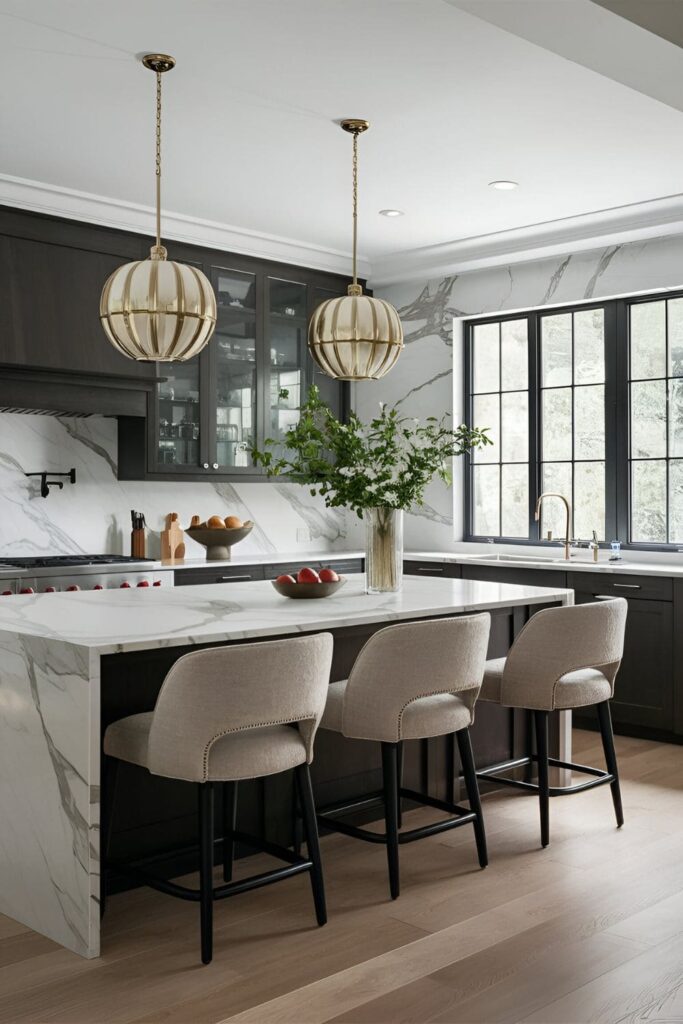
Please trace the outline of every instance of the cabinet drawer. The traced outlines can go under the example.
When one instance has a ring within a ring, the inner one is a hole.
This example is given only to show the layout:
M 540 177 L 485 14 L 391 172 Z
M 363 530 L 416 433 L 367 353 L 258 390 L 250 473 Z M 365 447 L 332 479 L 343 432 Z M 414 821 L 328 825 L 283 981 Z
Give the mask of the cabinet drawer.
M 328 567 L 332 568 L 341 575 L 357 574 L 363 572 L 363 562 L 362 558 L 352 559 L 337 559 L 333 557 L 325 561 L 317 560 L 306 560 L 306 555 L 302 554 L 301 560 L 297 562 L 267 564 L 263 566 L 265 579 L 274 579 L 281 575 L 288 574 L 295 575 L 302 567 L 307 566 L 318 571 L 323 568 Z
M 422 562 L 414 560 L 404 560 L 403 567 L 404 574 L 450 578 L 460 578 L 460 566 L 452 563 L 428 562 Z
M 581 572 L 569 572 L 567 578 L 569 587 L 576 591 L 589 592 L 596 596 L 601 595 L 620 596 L 642 600 L 651 600 L 672 601 L 673 597 L 672 579 L 667 577 Z
M 181 570 L 176 570 L 174 574 L 174 581 L 176 586 L 239 582 L 245 582 L 264 579 L 263 567 L 259 565 L 252 566 L 246 565 L 238 566 L 218 566 L 214 568 Z

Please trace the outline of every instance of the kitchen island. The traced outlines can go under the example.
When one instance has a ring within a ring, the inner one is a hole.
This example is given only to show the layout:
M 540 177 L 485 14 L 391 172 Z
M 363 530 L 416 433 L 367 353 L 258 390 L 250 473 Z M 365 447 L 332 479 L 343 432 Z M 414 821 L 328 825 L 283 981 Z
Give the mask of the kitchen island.
M 332 679 L 345 678 L 360 647 L 371 633 L 388 623 L 489 610 L 492 614 L 490 657 L 504 654 L 517 631 L 538 606 L 573 603 L 573 591 L 463 580 L 406 578 L 399 594 L 365 595 L 363 576 L 351 577 L 340 591 L 328 600 L 292 601 L 280 597 L 268 582 L 232 584 L 228 592 L 220 585 L 174 589 L 60 593 L 15 597 L 0 605 L 0 911 L 86 957 L 100 955 L 100 771 L 102 731 L 111 720 L 152 707 L 163 677 L 174 660 L 190 649 L 329 630 L 336 636 Z M 332 734 L 318 733 L 314 782 L 326 797 L 339 785 L 373 784 L 374 765 L 360 763 L 356 744 L 344 757 L 324 743 Z M 512 711 L 487 706 L 478 716 L 474 748 L 481 766 L 500 758 L 500 741 L 511 754 L 522 739 L 514 734 Z M 277 776 L 269 789 L 247 796 L 245 812 L 269 824 L 269 807 L 277 808 L 276 829 L 291 817 L 291 794 L 283 789 Z M 134 786 L 144 804 L 146 784 L 153 786 L 148 796 L 159 809 L 169 799 L 178 815 L 177 787 L 185 784 L 148 777 L 143 781 L 138 768 Z M 406 768 L 428 789 L 440 784 L 433 770 L 440 748 L 425 744 Z M 168 826 L 160 812 L 155 833 L 149 821 L 136 830 L 129 821 L 120 825 L 120 835 L 141 853 Z M 568 759 L 566 712 L 555 750 Z M 487 732 L 500 734 L 498 748 L 490 747 Z M 484 710 L 504 716 L 495 722 Z

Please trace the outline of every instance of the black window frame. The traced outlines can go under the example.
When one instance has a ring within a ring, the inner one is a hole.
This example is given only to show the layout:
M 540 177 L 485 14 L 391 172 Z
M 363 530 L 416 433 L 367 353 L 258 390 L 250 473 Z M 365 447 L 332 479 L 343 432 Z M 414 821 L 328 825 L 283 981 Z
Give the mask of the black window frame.
M 609 547 L 611 540 L 618 537 L 624 550 L 672 552 L 683 549 L 683 541 L 667 543 L 631 541 L 630 433 L 629 380 L 630 308 L 636 304 L 683 297 L 682 289 L 667 289 L 601 300 L 596 299 L 474 317 L 463 318 L 464 376 L 464 416 L 466 425 L 473 426 L 473 367 L 472 351 L 474 328 L 479 325 L 527 319 L 528 327 L 529 479 L 528 537 L 474 534 L 473 529 L 473 467 L 475 463 L 470 456 L 465 456 L 464 489 L 464 540 L 468 542 L 485 542 L 493 539 L 494 544 L 531 546 L 548 544 L 540 535 L 540 524 L 533 519 L 541 484 L 541 379 L 540 353 L 541 319 L 546 316 L 595 309 L 604 309 L 605 367 L 605 538 L 600 547 Z M 667 451 L 667 477 L 669 460 Z

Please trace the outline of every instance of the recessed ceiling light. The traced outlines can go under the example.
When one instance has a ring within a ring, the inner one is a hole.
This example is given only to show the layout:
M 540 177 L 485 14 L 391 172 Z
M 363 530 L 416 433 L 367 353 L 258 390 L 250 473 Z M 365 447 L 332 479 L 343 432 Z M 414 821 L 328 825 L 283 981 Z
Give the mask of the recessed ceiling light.
M 508 180 L 496 180 L 489 183 L 489 186 L 497 190 L 513 190 L 518 187 L 518 183 L 514 181 Z
M 403 211 L 396 209 L 383 209 L 379 211 L 380 215 L 391 218 L 395 217 L 399 217 L 404 215 Z

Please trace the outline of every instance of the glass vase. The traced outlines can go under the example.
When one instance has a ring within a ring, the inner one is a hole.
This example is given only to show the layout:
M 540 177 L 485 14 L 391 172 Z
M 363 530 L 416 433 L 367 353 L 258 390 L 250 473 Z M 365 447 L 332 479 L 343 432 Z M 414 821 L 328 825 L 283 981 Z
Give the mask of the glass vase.
M 403 565 L 403 510 L 386 507 L 379 507 L 364 510 L 364 516 L 366 536 L 366 558 L 365 565 L 367 593 L 397 592 L 401 589 Z

